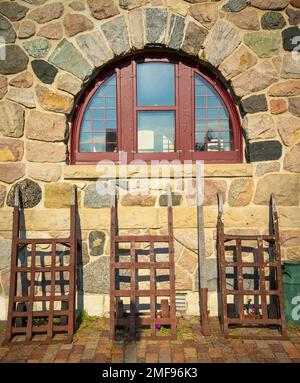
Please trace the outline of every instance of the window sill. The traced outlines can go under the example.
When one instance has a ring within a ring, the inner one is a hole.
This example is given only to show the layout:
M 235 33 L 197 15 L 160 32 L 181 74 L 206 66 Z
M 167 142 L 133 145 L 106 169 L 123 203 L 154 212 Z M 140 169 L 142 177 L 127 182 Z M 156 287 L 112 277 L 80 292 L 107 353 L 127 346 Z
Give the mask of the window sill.
M 184 176 L 189 177 L 196 177 L 196 165 L 189 166 L 184 172 L 184 165 L 176 165 L 171 168 L 170 175 L 166 166 L 153 165 L 151 170 L 149 165 L 101 165 L 97 170 L 97 165 L 65 165 L 63 168 L 63 176 L 65 180 L 88 179 L 96 179 L 100 178 L 104 179 L 113 178 L 146 178 L 151 176 L 154 178 L 176 178 Z M 205 178 L 214 178 L 219 177 L 223 178 L 232 177 L 253 177 L 253 164 L 207 164 L 204 168 L 204 174 Z

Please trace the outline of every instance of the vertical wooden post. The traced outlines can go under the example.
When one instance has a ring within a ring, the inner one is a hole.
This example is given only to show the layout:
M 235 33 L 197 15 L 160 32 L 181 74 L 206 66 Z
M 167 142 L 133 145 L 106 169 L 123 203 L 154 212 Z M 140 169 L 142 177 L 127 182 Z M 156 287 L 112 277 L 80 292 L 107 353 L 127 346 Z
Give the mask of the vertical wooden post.
M 49 312 L 47 328 L 47 340 L 51 340 L 53 337 L 53 312 L 55 308 L 54 306 L 55 304 L 55 284 L 56 276 L 55 278 L 56 254 L 56 244 L 54 241 L 51 246 L 51 276 L 50 293 Z M 69 250 L 72 251 L 72 248 Z
M 222 324 L 224 335 L 227 336 L 229 331 L 228 323 L 227 306 L 227 296 L 225 292 L 226 290 L 226 274 L 225 259 L 224 236 L 224 232 L 223 209 L 223 201 L 221 193 L 217 193 L 218 201 L 218 210 L 217 233 L 217 248 L 219 268 L 220 287 L 220 291 L 222 303 Z
M 135 294 L 136 286 L 136 270 L 135 266 L 136 258 L 136 253 L 135 242 L 131 240 L 130 245 L 130 309 L 129 330 L 130 338 L 134 340 L 136 333 L 136 298 Z
M 18 245 L 20 225 L 19 198 L 19 188 L 20 187 L 16 186 L 15 191 L 14 201 L 13 218 L 12 239 L 11 262 L 11 269 L 9 297 L 8 312 L 6 331 L 6 337 L 5 342 L 9 342 L 12 337 L 12 327 L 13 323 L 12 322 L 14 307 L 15 306 L 14 301 L 15 292 L 17 288 L 16 283 L 17 285 L 17 275 L 16 270 L 18 259 L 18 249 L 19 243 Z
M 175 285 L 175 268 L 174 245 L 174 240 L 173 221 L 172 198 L 170 184 L 167 184 L 168 217 L 169 253 L 169 267 L 170 289 L 170 310 L 171 328 L 171 332 L 172 338 L 176 339 L 176 308 Z
M 115 303 L 115 272 L 116 252 L 115 254 L 116 246 L 115 238 L 116 234 L 116 188 L 115 181 L 112 181 L 111 196 L 110 206 L 111 208 L 111 220 L 110 243 L 110 339 L 113 340 L 115 336 L 116 312 L 115 308 L 116 304 Z
M 33 334 L 33 330 L 34 322 L 33 324 L 34 298 L 35 277 L 36 257 L 36 242 L 32 242 L 31 247 L 32 245 L 31 252 L 31 258 L 30 285 L 29 296 L 28 307 L 28 311 L 26 335 L 26 341 L 30 341 L 32 338 Z
M 236 246 L 237 266 L 237 279 L 238 287 L 238 314 L 240 319 L 243 320 L 244 318 L 244 295 L 243 274 L 243 268 L 242 249 L 242 245 L 241 238 L 236 238 Z M 226 276 L 226 265 L 225 267 L 225 278 Z M 226 283 L 225 285 L 225 289 L 227 289 Z
M 150 306 L 151 328 L 151 336 L 155 337 L 156 333 L 156 298 L 157 298 L 155 293 L 156 291 L 156 279 L 155 258 L 155 254 L 154 243 L 152 240 L 150 243 Z
M 276 205 L 274 192 L 271 195 L 272 222 L 273 230 L 273 234 L 275 238 L 274 246 L 275 254 L 275 258 L 277 277 L 277 289 L 279 293 L 278 299 L 279 303 L 279 307 L 280 311 L 279 316 L 281 320 L 281 332 L 283 337 L 287 339 L 288 337 L 285 316 L 283 300 L 284 296 L 283 291 L 282 280 L 281 257 L 280 239 L 279 230 L 279 220 Z
M 212 333 L 211 332 L 209 323 L 208 306 L 208 298 L 207 277 L 205 247 L 204 217 L 203 216 L 203 202 L 200 197 L 203 196 L 203 189 L 201 188 L 203 179 L 201 176 L 201 168 L 199 163 L 196 163 L 196 192 L 197 214 L 198 241 L 198 256 L 199 278 L 200 305 L 201 321 L 201 327 L 203 335 L 208 336 Z
M 70 213 L 70 274 L 69 290 L 70 288 L 69 296 L 72 297 L 72 302 L 70 299 L 68 302 L 68 309 L 69 313 L 68 322 L 68 334 L 71 340 L 75 331 L 75 324 L 76 318 L 75 314 L 76 304 L 76 293 L 77 257 L 77 204 L 77 189 L 76 185 L 72 185 L 72 190 L 71 202 Z

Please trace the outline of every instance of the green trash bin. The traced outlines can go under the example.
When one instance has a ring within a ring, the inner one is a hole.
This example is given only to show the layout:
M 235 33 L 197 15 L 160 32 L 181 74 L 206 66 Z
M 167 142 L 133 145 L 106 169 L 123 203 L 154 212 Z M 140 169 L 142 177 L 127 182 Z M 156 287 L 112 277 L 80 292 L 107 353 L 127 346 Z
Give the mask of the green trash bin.
M 291 323 L 295 325 L 300 326 L 300 261 L 296 260 L 289 260 L 283 262 L 283 279 L 284 299 L 285 315 L 287 323 Z

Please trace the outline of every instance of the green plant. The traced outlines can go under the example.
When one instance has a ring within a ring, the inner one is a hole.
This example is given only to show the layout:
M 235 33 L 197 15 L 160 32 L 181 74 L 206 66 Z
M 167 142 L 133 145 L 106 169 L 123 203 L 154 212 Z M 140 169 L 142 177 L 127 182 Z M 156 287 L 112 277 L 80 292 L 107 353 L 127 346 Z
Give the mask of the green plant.
M 177 326 L 177 335 L 180 340 L 183 340 L 185 332 L 185 329 L 183 323 L 179 322 L 179 324 Z
M 170 336 L 171 334 L 171 329 L 169 328 L 163 327 L 165 326 L 160 326 L 159 331 L 158 329 L 158 334 L 162 336 Z
M 39 317 L 41 318 L 33 318 L 33 320 L 32 320 L 34 325 L 37 326 L 42 326 L 47 325 L 48 321 L 47 318 Z
M 79 339 L 81 331 L 97 321 L 99 317 L 95 316 L 90 316 L 87 312 L 87 311 L 83 309 L 83 310 L 80 311 L 76 318 L 76 323 L 77 331 L 74 336 L 73 339 L 74 343 L 75 342 Z
M 86 326 L 97 321 L 98 319 L 98 317 L 96 316 L 90 316 L 87 312 L 86 310 L 82 309 L 79 314 L 77 318 L 78 323 L 81 324 L 81 328 L 83 324 L 85 326 Z
M 209 340 L 212 344 L 216 344 L 219 343 L 219 339 L 217 334 L 215 330 L 213 328 L 211 331 L 211 336 L 210 334 Z

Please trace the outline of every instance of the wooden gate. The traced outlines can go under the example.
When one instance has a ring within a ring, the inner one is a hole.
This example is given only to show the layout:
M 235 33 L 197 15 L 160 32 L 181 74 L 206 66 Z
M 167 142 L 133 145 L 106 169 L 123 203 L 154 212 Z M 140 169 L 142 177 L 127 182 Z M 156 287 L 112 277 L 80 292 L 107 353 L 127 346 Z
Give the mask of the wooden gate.
M 170 187 L 168 185 L 168 205 L 167 209 L 168 219 L 168 235 L 119 235 L 118 230 L 116 200 L 116 195 L 113 196 L 111 206 L 111 244 L 110 267 L 110 338 L 115 340 L 119 327 L 129 329 L 129 339 L 136 339 L 140 337 L 147 338 L 169 338 L 176 339 L 175 273 L 174 258 L 173 215 Z M 157 274 L 158 270 L 168 271 L 169 283 L 169 288 L 157 289 Z M 139 270 L 147 270 L 149 274 L 149 288 L 143 288 L 139 289 Z M 127 269 L 127 277 L 130 281 L 128 289 L 120 286 L 120 271 L 126 274 Z M 167 243 L 167 250 L 168 254 L 164 253 L 163 257 L 169 259 L 157 260 L 161 255 L 156 247 L 156 245 Z M 137 330 L 144 326 L 149 327 L 150 333 L 144 336 L 138 334 Z M 139 306 L 147 306 L 151 309 L 144 313 L 140 313 Z M 139 245 L 147 242 L 149 250 L 143 251 Z M 120 248 L 121 244 L 129 244 L 129 248 L 127 252 Z M 128 255 L 124 262 L 122 262 L 122 252 Z M 128 304 L 129 310 L 126 314 L 126 304 L 125 299 L 129 300 Z M 170 327 L 169 330 L 161 331 L 166 326 Z M 164 297 L 160 302 L 159 297 Z M 142 302 L 148 299 L 148 303 Z M 138 258 L 142 256 L 142 261 Z
M 218 194 L 219 205 L 217 229 L 217 241 L 220 289 L 222 301 L 222 313 L 223 329 L 225 336 L 234 336 L 229 334 L 229 325 L 252 326 L 275 326 L 281 328 L 281 338 L 287 338 L 287 332 L 284 313 L 280 247 L 278 217 L 274 195 L 271 196 L 271 229 L 269 235 L 230 235 L 224 233 L 224 226 L 222 196 Z M 274 336 L 261 336 L 257 335 L 250 338 L 276 339 Z
M 7 325 L 5 343 L 16 340 L 15 336 L 20 335 L 18 342 L 25 342 L 36 341 L 40 343 L 56 342 L 56 336 L 58 342 L 64 341 L 71 342 L 74 334 L 75 324 L 76 269 L 77 255 L 76 212 L 76 187 L 73 185 L 70 212 L 70 236 L 66 238 L 50 238 L 45 239 L 35 238 L 20 238 L 20 216 L 19 191 L 16 187 L 13 214 L 12 248 L 9 301 Z

